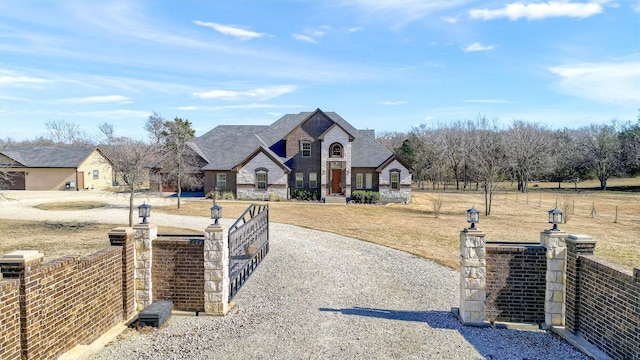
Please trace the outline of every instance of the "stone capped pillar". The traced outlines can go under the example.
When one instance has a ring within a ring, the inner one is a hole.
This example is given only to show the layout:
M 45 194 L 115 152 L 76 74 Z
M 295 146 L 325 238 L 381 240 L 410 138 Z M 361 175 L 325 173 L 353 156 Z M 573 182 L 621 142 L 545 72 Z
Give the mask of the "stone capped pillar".
M 205 229 L 204 254 L 204 305 L 206 313 L 221 315 L 225 315 L 230 310 L 229 299 L 230 288 L 229 269 L 229 255 L 228 236 L 226 236 L 225 226 L 219 225 L 210 225 Z
M 546 275 L 545 308 L 545 327 L 558 326 L 564 326 L 565 322 L 565 303 L 566 259 L 567 255 L 565 241 L 567 234 L 561 231 L 555 230 L 545 230 L 540 235 L 540 244 L 546 247 L 547 268 Z
M 157 238 L 157 225 L 148 224 L 138 224 L 133 227 L 135 234 L 135 285 L 134 289 L 136 302 L 136 310 L 141 311 L 152 303 L 153 299 L 152 284 L 152 241 Z
M 459 316 L 464 325 L 486 325 L 485 318 L 486 278 L 486 258 L 485 235 L 482 231 L 475 229 L 466 229 L 460 233 L 460 293 Z
M 40 309 L 43 304 L 40 293 L 42 274 L 42 264 L 44 255 L 35 250 L 20 250 L 5 254 L 0 259 L 0 270 L 4 279 L 18 279 L 20 283 L 19 287 L 20 325 L 21 330 L 20 338 L 22 359 L 39 358 L 43 347 L 40 334 L 41 330 L 41 322 L 39 317 Z
M 596 243 L 591 236 L 583 235 L 569 235 L 566 239 L 567 252 L 566 291 L 566 329 L 575 334 L 580 328 L 579 320 L 580 298 L 580 289 L 579 285 L 580 275 L 580 255 L 593 255 Z

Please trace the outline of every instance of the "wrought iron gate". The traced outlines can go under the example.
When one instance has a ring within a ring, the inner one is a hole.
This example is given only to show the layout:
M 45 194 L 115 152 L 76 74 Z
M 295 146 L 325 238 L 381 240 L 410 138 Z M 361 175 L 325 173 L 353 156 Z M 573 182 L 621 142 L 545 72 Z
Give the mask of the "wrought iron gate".
M 264 258 L 269 250 L 269 230 L 268 205 L 259 205 L 251 204 L 229 229 L 228 233 L 229 255 L 229 267 L 230 289 L 229 299 L 230 301 Z

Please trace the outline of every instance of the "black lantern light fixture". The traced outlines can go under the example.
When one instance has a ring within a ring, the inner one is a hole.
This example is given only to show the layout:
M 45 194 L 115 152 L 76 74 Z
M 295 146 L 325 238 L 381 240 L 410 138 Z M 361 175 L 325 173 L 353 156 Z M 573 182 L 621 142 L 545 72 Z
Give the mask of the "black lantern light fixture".
M 471 228 L 470 226 L 469 230 L 478 230 L 475 226 L 475 224 L 479 222 L 479 211 L 473 207 L 472 208 L 467 210 L 467 222 L 471 223 Z
M 145 203 L 141 204 L 143 205 L 138 206 L 139 216 L 141 218 L 143 218 L 143 220 L 141 224 L 147 224 L 147 217 L 150 217 L 150 212 L 151 206 Z
M 558 226 L 558 224 L 561 224 L 563 220 L 563 213 L 559 209 L 555 208 L 548 211 L 549 215 L 549 223 L 553 224 L 553 228 L 550 230 L 555 231 L 559 231 Z
M 214 225 L 218 225 L 219 221 L 219 220 L 222 216 L 222 207 L 218 205 L 217 204 L 215 198 L 214 198 L 213 202 L 213 206 L 210 208 L 211 212 L 211 218 L 215 220 Z

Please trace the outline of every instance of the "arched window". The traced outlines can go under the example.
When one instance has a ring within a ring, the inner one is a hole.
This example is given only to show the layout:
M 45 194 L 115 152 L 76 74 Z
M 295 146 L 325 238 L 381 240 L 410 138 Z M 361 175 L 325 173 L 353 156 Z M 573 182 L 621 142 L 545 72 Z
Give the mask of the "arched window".
M 398 170 L 391 170 L 390 173 L 390 186 L 391 190 L 399 190 L 400 188 L 400 171 Z
M 341 144 L 339 143 L 333 143 L 330 147 L 330 157 L 335 158 L 342 158 L 343 156 L 343 148 Z

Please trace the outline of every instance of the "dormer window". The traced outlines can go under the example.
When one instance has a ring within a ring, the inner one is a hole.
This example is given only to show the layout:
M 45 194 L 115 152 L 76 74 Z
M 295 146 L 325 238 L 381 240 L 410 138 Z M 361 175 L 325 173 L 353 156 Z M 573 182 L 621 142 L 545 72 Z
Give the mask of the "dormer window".
M 341 144 L 339 143 L 335 143 L 330 146 L 330 157 L 335 158 L 342 158 L 343 156 L 343 148 Z
M 311 157 L 311 142 L 309 141 L 301 141 L 301 149 L 302 157 Z

